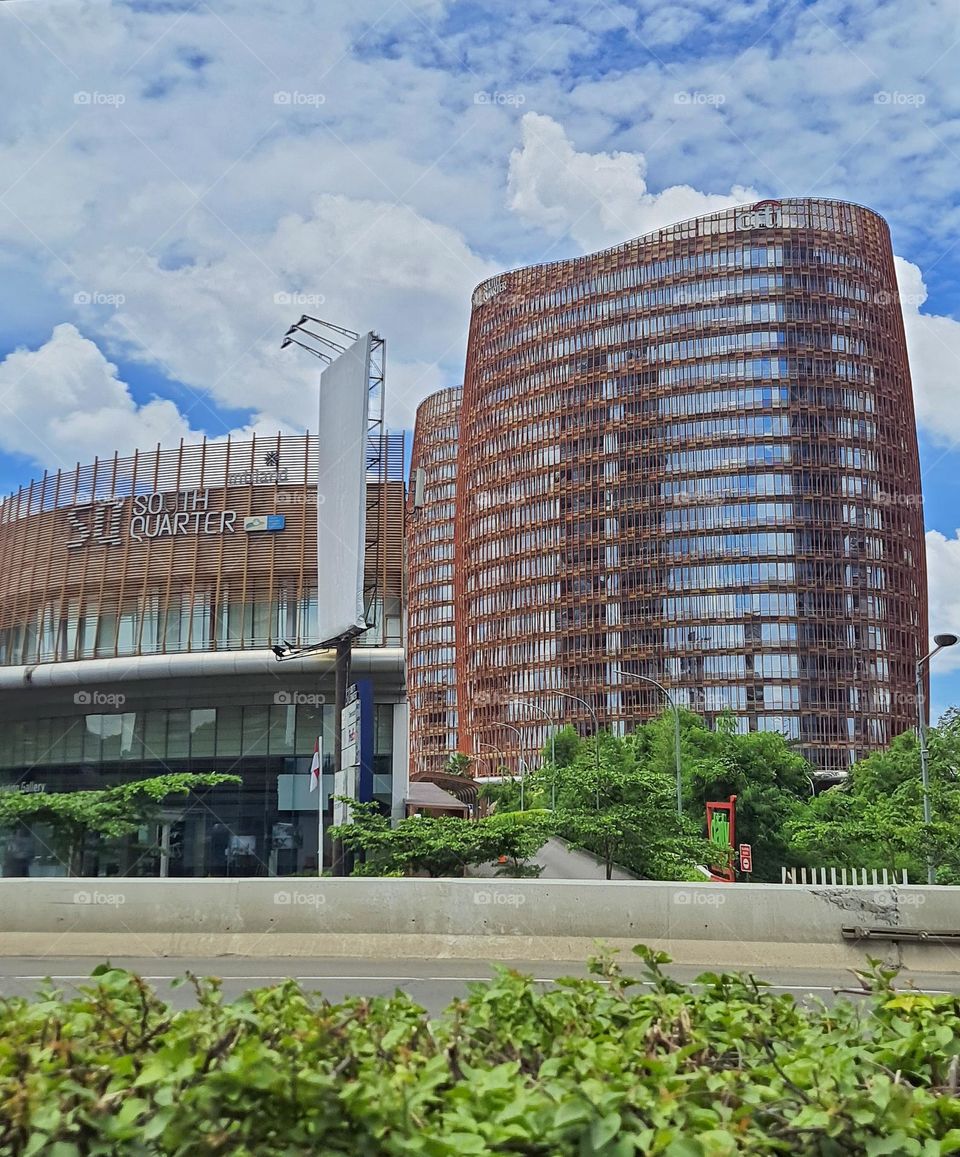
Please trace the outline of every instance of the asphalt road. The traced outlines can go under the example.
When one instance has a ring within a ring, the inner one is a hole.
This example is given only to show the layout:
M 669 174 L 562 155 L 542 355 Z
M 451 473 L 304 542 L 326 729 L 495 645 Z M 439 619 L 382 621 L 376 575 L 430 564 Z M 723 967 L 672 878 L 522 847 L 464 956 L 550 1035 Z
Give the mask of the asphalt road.
M 251 989 L 271 986 L 292 976 L 306 989 L 320 992 L 333 1002 L 349 995 L 389 995 L 399 988 L 433 1014 L 441 1012 L 453 999 L 465 995 L 470 982 L 491 978 L 494 966 L 487 961 L 398 959 L 390 961 L 336 958 L 251 958 L 231 957 L 194 959 L 129 957 L 113 959 L 113 963 L 141 974 L 175 1007 L 188 1007 L 194 1003 L 191 986 L 171 989 L 170 982 L 189 971 L 197 975 L 223 977 L 225 996 L 230 1000 Z M 92 958 L 41 957 L 0 957 L 0 996 L 33 995 L 47 976 L 66 992 L 85 982 L 98 962 Z M 791 993 L 799 999 L 833 1001 L 836 990 L 858 987 L 850 972 L 822 969 L 757 969 L 755 975 L 769 982 L 775 991 Z M 583 962 L 516 962 L 509 964 L 546 985 L 557 977 L 587 975 Z M 960 992 L 960 974 L 917 973 L 901 974 L 900 987 L 912 986 L 924 992 Z M 680 981 L 691 981 L 705 969 L 672 965 L 666 970 Z M 624 971 L 640 976 L 640 968 L 632 961 L 623 960 Z

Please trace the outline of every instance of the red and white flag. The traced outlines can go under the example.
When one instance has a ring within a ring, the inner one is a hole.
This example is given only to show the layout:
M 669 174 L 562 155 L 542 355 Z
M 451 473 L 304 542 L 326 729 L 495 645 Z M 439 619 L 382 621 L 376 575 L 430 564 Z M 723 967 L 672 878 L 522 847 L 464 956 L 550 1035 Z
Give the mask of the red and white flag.
M 320 741 L 319 736 L 315 744 L 315 748 L 310 769 L 310 792 L 317 790 L 320 786 L 321 776 L 321 764 Z

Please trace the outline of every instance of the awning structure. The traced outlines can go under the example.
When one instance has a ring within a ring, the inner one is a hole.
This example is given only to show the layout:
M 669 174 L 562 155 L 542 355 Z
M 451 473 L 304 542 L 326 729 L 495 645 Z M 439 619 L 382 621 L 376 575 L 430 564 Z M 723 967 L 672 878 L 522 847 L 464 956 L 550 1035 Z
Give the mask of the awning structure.
M 465 816 L 469 815 L 469 806 L 453 795 L 444 790 L 435 784 L 424 780 L 417 780 L 410 783 L 405 802 L 407 812 L 420 808 L 456 813 Z

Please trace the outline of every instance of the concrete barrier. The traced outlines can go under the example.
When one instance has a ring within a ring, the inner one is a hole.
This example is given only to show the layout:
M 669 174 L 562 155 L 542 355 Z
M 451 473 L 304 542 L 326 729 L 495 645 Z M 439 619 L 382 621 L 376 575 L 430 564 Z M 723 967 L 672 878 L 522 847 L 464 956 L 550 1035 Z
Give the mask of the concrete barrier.
M 361 878 L 313 880 L 283 877 L 246 879 L 0 879 L 0 954 L 48 956 L 227 955 L 279 956 L 446 957 L 538 960 L 584 958 L 602 941 L 624 949 L 641 942 L 667 952 L 679 963 L 724 967 L 787 966 L 857 967 L 869 954 L 916 969 L 960 972 L 960 945 L 895 939 L 897 929 L 946 933 L 960 928 L 960 888 L 689 884 L 650 882 Z M 844 940 L 845 926 L 889 930 L 895 937 L 866 943 Z

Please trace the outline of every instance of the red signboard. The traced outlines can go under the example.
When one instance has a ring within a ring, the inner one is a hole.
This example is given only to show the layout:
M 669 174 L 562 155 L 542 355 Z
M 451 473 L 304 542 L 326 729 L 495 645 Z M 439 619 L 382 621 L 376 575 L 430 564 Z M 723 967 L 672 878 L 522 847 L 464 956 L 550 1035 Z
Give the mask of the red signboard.
M 741 872 L 746 873 L 752 872 L 752 848 L 750 844 L 743 843 L 739 845 L 739 854 L 740 868 Z
M 707 823 L 707 839 L 721 848 L 732 851 L 736 848 L 735 837 L 735 810 L 736 796 L 730 796 L 727 802 L 715 802 L 711 801 L 706 803 Z M 734 879 L 733 867 L 728 864 L 722 865 L 709 865 L 717 874 L 730 881 Z

